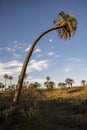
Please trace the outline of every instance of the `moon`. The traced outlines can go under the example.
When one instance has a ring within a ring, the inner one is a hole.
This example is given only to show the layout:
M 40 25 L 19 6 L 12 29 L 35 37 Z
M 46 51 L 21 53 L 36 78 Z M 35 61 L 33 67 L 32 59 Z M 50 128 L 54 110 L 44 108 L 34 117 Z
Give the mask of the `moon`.
M 52 38 L 51 39 L 50 37 L 49 42 L 52 42 Z

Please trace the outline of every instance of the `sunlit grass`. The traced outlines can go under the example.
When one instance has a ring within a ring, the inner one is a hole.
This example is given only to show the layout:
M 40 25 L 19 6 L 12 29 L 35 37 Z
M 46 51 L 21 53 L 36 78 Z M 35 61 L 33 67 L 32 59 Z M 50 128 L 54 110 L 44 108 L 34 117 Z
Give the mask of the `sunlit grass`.
M 85 130 L 87 127 L 87 88 L 86 86 L 84 87 L 79 87 L 65 88 L 50 90 L 44 90 L 38 89 L 40 90 L 34 89 L 27 89 L 23 91 L 22 90 L 20 101 L 18 108 L 14 109 L 16 108 L 12 105 L 12 101 L 14 93 L 15 92 L 5 91 L 0 91 L 0 130 L 8 130 L 6 129 L 13 130 Z

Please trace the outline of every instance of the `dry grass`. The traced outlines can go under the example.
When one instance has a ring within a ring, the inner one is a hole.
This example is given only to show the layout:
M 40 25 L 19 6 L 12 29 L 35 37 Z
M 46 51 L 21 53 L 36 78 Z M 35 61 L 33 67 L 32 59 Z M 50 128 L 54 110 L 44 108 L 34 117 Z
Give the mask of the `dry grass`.
M 13 130 L 86 130 L 87 128 L 87 87 L 73 87 L 71 88 L 58 89 L 47 91 L 49 90 L 26 90 L 21 94 L 21 98 L 18 110 L 15 110 L 13 106 L 12 105 L 11 106 L 13 93 L 4 92 L 0 92 L 0 117 L 2 124 L 0 125 L 0 129 L 3 130 L 8 130 L 6 129 Z M 3 121 L 2 119 L 3 117 Z
M 77 100 L 81 99 L 79 100 L 87 99 L 87 87 L 70 87 L 72 88 L 67 88 L 57 89 L 50 91 L 48 91 L 44 90 L 43 92 L 45 96 L 45 99 L 48 100 L 54 100 L 59 99 L 57 100 L 61 99 L 65 99 L 63 100 L 67 99 L 66 100 L 70 99 L 68 100 L 72 99 L 71 100 L 77 99 L 75 100 L 79 99 Z

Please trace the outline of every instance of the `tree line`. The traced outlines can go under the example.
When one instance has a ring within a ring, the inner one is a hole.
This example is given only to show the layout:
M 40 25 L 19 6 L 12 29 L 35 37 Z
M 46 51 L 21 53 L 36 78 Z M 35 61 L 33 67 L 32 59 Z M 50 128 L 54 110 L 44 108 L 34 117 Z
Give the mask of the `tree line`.
M 47 76 L 45 82 L 43 84 L 45 89 L 46 88 L 48 90 L 52 90 L 57 87 L 57 88 L 63 88 L 72 87 L 75 82 L 72 78 L 67 78 L 66 77 L 65 82 L 59 82 L 57 85 L 56 87 L 56 85 L 54 81 L 52 80 L 51 80 L 50 76 Z M 12 84 L 13 76 L 10 75 L 10 76 L 7 74 L 6 74 L 2 77 L 4 77 L 5 81 L 4 85 L 1 81 L 0 83 L 0 87 L 3 91 L 3 87 L 6 91 L 7 81 L 8 80 L 11 82 L 9 84 L 11 85 L 8 85 L 7 89 L 12 88 L 13 89 L 17 89 L 17 85 L 14 85 Z M 23 83 L 23 87 L 24 89 L 29 88 L 33 88 L 31 89 L 35 88 L 34 89 L 42 88 L 41 84 L 39 82 L 35 82 L 29 83 L 29 81 L 26 81 L 26 80 L 28 76 L 27 72 L 25 75 L 25 77 Z M 81 80 L 81 86 L 86 86 L 87 84 L 86 80 Z M 19 79 L 19 76 L 18 77 Z
M 0 88 L 3 88 L 1 89 L 5 88 L 6 91 L 7 81 L 8 79 L 10 81 L 9 85 L 10 83 L 9 88 L 12 84 L 13 76 L 6 74 L 2 77 L 4 77 L 5 81 L 4 85 L 1 81 L 0 84 Z

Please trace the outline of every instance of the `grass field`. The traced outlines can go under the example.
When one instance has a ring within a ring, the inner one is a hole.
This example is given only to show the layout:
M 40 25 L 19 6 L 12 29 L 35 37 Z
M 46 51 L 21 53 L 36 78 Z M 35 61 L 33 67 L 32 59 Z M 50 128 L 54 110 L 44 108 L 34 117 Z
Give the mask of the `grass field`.
M 40 90 L 28 89 L 23 91 L 21 95 L 19 106 L 16 108 L 12 105 L 12 101 L 14 93 L 15 92 L 0 92 L 0 130 L 86 130 L 87 128 L 87 88 L 86 86 L 84 87 L 76 87 L 60 89 L 50 90 L 51 91 L 45 90 Z

